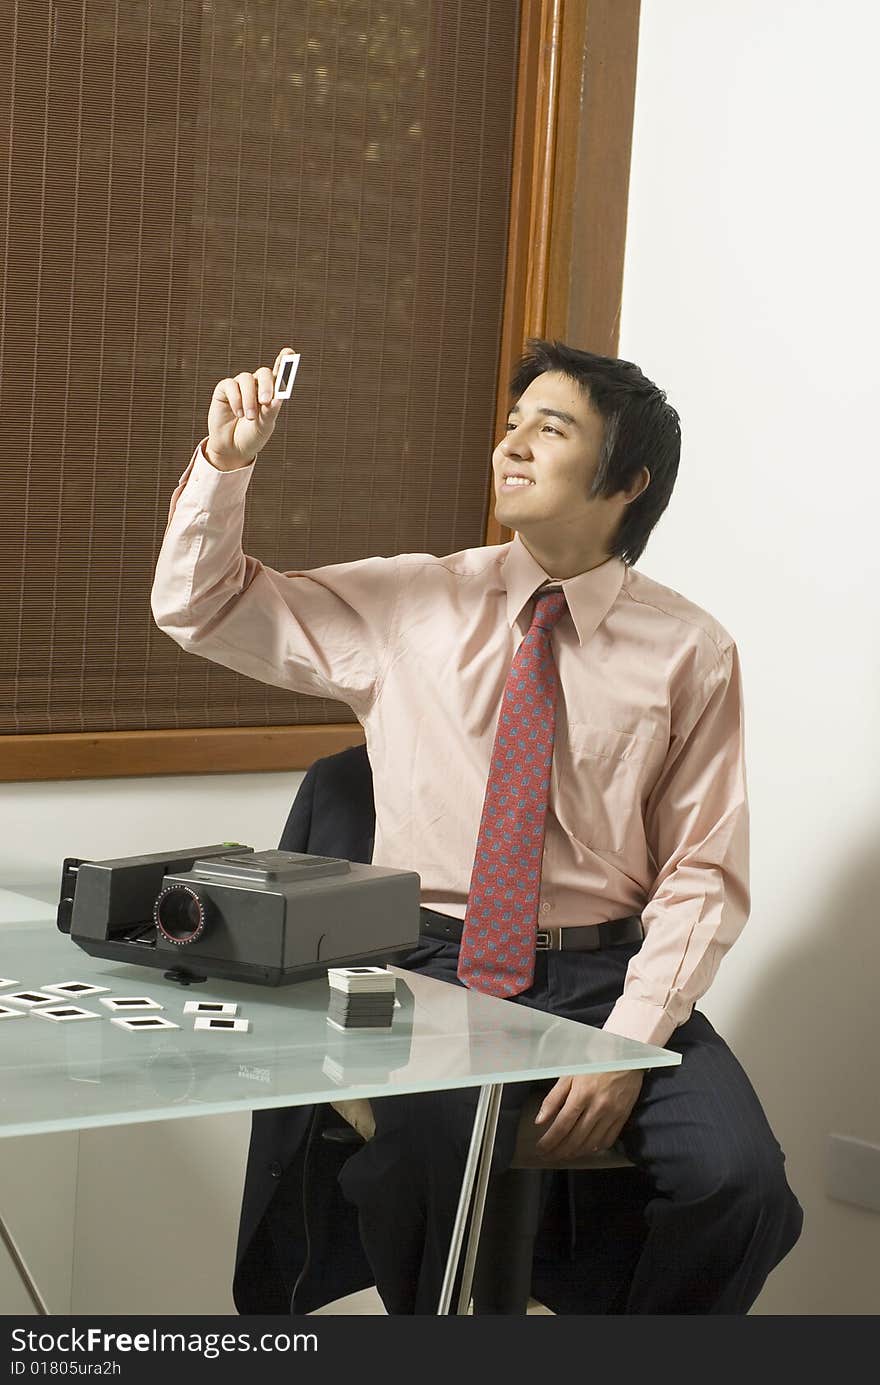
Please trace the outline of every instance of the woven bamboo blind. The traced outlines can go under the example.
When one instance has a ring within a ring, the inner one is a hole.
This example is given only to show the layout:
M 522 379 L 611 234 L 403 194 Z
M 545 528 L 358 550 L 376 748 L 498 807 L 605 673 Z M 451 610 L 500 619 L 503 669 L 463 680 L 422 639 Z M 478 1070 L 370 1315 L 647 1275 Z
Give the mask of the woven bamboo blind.
M 407 551 L 452 552 L 484 542 L 503 295 L 519 13 L 513 0 L 142 0 L 10 0 L 0 35 L 0 115 L 7 168 L 0 173 L 0 431 L 5 492 L 0 517 L 0 734 L 310 724 L 352 720 L 345 706 L 281 692 L 184 654 L 151 623 L 149 592 L 171 491 L 201 436 L 213 385 L 224 375 L 270 362 L 287 341 L 303 353 L 295 391 L 251 488 L 244 547 L 272 567 L 291 569 Z

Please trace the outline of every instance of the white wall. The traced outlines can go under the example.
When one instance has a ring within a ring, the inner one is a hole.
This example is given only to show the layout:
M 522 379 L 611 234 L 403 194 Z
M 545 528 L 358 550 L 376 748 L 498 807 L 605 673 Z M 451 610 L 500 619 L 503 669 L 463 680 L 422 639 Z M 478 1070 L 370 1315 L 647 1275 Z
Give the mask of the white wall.
M 663 387 L 683 417 L 683 457 L 675 494 L 638 567 L 710 609 L 737 640 L 743 659 L 752 822 L 753 907 L 750 924 L 726 961 L 703 1007 L 740 1057 L 764 1102 L 807 1216 L 801 1243 L 768 1283 L 755 1311 L 777 1314 L 880 1312 L 880 1215 L 826 1198 L 823 1183 L 824 1140 L 830 1130 L 880 1143 L 880 849 L 880 718 L 878 388 L 880 382 L 876 142 L 880 113 L 876 67 L 880 41 L 880 9 L 868 0 L 643 0 L 620 350 Z
M 164 850 L 170 847 L 203 846 L 227 840 L 238 840 L 259 849 L 277 846 L 288 812 L 303 775 L 299 771 L 267 774 L 202 775 L 23 784 L 0 784 L 0 822 L 7 825 L 0 839 L 0 881 L 8 888 L 38 882 L 59 881 L 64 856 L 99 859 Z

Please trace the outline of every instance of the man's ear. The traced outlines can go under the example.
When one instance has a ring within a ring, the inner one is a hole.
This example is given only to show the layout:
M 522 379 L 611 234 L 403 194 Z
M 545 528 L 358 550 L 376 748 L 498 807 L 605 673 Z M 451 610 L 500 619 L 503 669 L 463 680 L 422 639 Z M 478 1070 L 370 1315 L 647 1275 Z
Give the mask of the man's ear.
M 641 495 L 647 488 L 651 480 L 651 474 L 647 467 L 643 467 L 638 477 L 622 492 L 626 498 L 626 503 L 630 503 Z

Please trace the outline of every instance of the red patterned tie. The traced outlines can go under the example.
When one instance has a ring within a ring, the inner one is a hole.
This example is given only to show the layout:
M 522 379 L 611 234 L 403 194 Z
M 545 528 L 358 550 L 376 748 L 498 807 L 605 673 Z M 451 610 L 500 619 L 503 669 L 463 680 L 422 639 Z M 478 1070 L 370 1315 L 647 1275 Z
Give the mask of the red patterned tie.
M 548 790 L 553 750 L 558 674 L 550 646 L 551 631 L 566 607 L 565 595 L 560 591 L 536 596 L 532 623 L 513 659 L 504 691 L 490 765 L 464 921 L 457 972 L 459 979 L 470 988 L 504 998 L 527 990 L 533 981 L 539 895 Z

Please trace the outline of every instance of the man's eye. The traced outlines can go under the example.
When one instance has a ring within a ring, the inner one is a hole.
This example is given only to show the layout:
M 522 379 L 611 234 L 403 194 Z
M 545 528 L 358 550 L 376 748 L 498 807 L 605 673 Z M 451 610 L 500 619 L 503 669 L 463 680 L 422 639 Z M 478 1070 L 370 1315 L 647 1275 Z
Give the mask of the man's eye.
M 509 420 L 506 426 L 506 431 L 509 432 L 515 429 L 517 425 Z
M 557 435 L 557 438 L 561 438 L 561 434 L 560 429 L 553 427 L 553 424 L 544 424 L 542 430 L 543 433 L 547 429 Z M 516 428 L 518 425 L 509 423 L 504 431 L 509 432 L 511 428 Z

